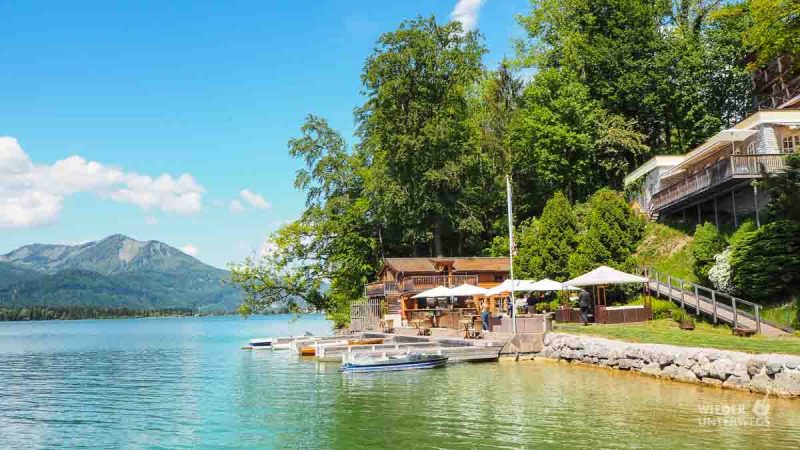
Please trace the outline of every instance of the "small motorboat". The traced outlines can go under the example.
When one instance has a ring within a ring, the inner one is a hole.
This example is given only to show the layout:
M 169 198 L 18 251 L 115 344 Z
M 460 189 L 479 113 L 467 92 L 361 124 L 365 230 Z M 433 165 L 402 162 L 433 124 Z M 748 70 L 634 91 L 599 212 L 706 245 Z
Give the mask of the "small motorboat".
M 434 354 L 412 353 L 407 355 L 395 356 L 387 356 L 376 358 L 370 358 L 343 363 L 341 370 L 343 372 L 367 372 L 390 371 L 422 369 L 430 369 L 444 366 L 448 360 L 447 356 Z
M 272 338 L 256 338 L 249 340 L 248 345 L 249 349 L 256 350 L 261 350 L 265 349 L 269 350 L 273 349 L 274 339 Z

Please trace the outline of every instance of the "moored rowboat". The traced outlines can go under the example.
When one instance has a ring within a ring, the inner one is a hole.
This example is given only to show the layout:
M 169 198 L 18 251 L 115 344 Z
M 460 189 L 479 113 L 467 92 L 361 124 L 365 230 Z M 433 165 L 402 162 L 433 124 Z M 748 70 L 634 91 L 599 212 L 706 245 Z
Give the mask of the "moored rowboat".
M 448 360 L 447 356 L 431 354 L 422 354 L 415 353 L 402 356 L 388 356 L 383 358 L 371 359 L 360 361 L 344 363 L 341 369 L 342 372 L 373 372 L 424 369 L 430 369 L 444 366 Z

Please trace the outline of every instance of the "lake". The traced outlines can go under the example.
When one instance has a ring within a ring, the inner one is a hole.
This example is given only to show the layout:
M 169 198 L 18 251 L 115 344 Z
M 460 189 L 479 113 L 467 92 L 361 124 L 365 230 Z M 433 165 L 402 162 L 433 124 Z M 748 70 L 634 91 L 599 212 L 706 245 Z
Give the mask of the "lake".
M 552 362 L 512 362 L 460 364 L 429 371 L 342 375 L 335 364 L 324 364 L 283 352 L 240 350 L 241 345 L 253 337 L 329 332 L 331 324 L 318 315 L 295 320 L 288 316 L 266 316 L 244 320 L 237 317 L 175 318 L 0 323 L 0 448 L 313 448 L 336 449 L 367 448 L 539 448 L 543 447 L 646 448 L 704 447 L 709 448 L 797 448 L 800 443 L 800 401 L 771 399 L 752 408 L 760 396 L 651 379 L 643 376 Z

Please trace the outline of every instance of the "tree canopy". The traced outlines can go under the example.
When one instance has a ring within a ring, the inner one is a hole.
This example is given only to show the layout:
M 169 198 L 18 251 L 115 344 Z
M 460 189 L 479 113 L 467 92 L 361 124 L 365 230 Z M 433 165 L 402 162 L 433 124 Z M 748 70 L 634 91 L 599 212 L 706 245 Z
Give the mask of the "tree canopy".
M 303 164 L 294 183 L 307 197 L 301 217 L 269 236 L 267 255 L 234 266 L 233 279 L 246 288 L 245 314 L 276 303 L 309 304 L 326 310 L 341 325 L 347 322 L 348 303 L 361 297 L 364 284 L 373 279 L 383 257 L 507 255 L 505 177 L 512 179 L 520 274 L 565 279 L 604 264 L 630 271 L 636 269 L 631 256 L 643 233 L 643 220 L 634 213 L 619 193 L 624 175 L 656 153 L 682 153 L 742 118 L 750 106 L 750 83 L 746 57 L 756 50 L 763 56 L 794 48 L 795 3 L 781 0 L 777 13 L 768 9 L 766 0 L 749 0 L 738 4 L 701 0 L 532 0 L 530 10 L 517 18 L 527 34 L 516 43 L 516 54 L 489 70 L 483 64 L 486 48 L 478 31 L 464 31 L 458 22 L 442 23 L 434 17 L 416 17 L 381 35 L 360 73 L 364 103 L 355 109 L 356 135 L 352 146 L 321 117 L 309 114 L 297 137 L 289 141 L 289 153 Z M 762 26 L 774 17 L 782 21 L 776 31 Z M 765 45 L 767 34 L 778 33 L 776 48 Z

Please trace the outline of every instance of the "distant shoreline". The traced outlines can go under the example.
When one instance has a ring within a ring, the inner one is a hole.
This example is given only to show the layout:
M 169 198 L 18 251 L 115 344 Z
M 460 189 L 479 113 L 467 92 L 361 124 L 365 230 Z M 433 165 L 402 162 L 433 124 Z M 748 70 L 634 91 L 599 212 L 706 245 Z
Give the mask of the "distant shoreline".
M 32 306 L 34 307 L 0 307 L 0 323 L 5 322 L 63 321 L 78 320 L 103 320 L 155 318 L 211 317 L 239 316 L 236 311 L 199 312 L 194 310 L 172 309 L 144 310 L 137 310 L 125 308 L 68 307 Z M 254 316 L 292 315 L 296 314 L 288 311 L 277 311 L 258 314 Z M 306 315 L 323 314 L 317 312 L 299 313 L 299 315 Z

